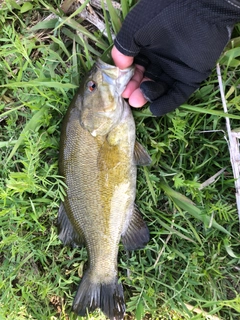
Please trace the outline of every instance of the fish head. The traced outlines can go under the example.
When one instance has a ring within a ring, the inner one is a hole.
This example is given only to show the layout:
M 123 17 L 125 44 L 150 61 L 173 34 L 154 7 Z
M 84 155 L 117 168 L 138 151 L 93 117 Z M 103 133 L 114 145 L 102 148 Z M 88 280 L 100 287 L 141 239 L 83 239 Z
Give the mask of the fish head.
M 105 135 L 109 133 L 112 128 L 116 125 L 121 118 L 122 112 L 123 114 L 124 102 L 121 95 L 132 76 L 134 71 L 133 67 L 122 70 L 112 65 L 106 63 L 99 59 L 85 79 L 83 85 L 81 92 L 81 103 L 79 103 L 81 111 L 80 114 L 80 122 L 82 127 L 90 132 L 92 136 Z

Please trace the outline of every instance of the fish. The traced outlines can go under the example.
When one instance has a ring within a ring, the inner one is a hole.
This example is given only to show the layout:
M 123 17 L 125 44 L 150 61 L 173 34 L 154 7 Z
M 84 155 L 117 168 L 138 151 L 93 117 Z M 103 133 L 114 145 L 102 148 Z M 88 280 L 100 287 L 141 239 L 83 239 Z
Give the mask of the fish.
M 86 245 L 88 255 L 88 265 L 80 282 L 72 307 L 73 312 L 81 316 L 85 316 L 87 312 L 92 312 L 99 307 L 108 318 L 119 320 L 123 319 L 125 311 L 123 287 L 118 278 L 117 260 L 120 240 L 126 250 L 133 250 L 145 247 L 149 240 L 149 231 L 135 203 L 136 191 L 137 165 L 150 165 L 151 158 L 141 144 L 136 141 L 135 122 L 129 104 L 120 96 L 134 73 L 133 66 L 123 70 L 98 59 L 81 84 L 67 111 L 63 121 L 61 132 L 59 158 L 59 170 L 66 184 L 65 197 L 59 208 L 58 217 L 58 228 L 59 238 L 63 244 L 74 247 Z

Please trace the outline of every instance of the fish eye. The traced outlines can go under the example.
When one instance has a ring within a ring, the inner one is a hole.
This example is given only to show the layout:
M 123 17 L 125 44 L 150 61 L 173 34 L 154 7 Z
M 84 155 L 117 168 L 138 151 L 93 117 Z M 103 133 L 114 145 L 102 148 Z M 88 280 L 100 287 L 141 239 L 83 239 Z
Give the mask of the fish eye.
M 93 92 L 97 87 L 96 83 L 93 81 L 91 80 L 87 82 L 87 87 L 88 91 Z

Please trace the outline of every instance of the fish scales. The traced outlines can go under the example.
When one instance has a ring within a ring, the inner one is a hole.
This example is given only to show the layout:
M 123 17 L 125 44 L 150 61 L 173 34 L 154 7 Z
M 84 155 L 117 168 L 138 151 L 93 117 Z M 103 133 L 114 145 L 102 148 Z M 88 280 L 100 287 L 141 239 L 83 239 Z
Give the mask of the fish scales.
M 136 166 L 128 160 L 133 154 L 133 146 L 129 147 L 123 154 L 118 145 L 114 146 L 109 145 L 105 137 L 93 138 L 90 133 L 82 128 L 79 121 L 72 124 L 71 131 L 74 127 L 74 134 L 82 139 L 75 139 L 69 131 L 68 138 L 76 141 L 76 145 L 71 144 L 71 148 L 66 153 L 66 158 L 70 156 L 70 160 L 65 168 L 63 174 L 66 178 L 66 182 L 69 192 L 68 197 L 65 201 L 71 215 L 70 220 L 75 220 L 75 228 L 83 231 L 85 239 L 87 238 L 87 244 L 90 255 L 90 269 L 98 264 L 91 264 L 91 260 L 95 261 L 99 259 L 102 261 L 101 265 L 109 266 L 112 268 L 112 264 L 106 264 L 104 260 L 116 261 L 118 246 L 111 246 L 119 243 L 121 234 L 118 230 L 123 230 L 125 216 L 131 208 L 135 197 Z M 89 230 L 98 230 L 97 234 Z M 107 248 L 111 248 L 107 255 L 106 252 Z M 109 212 L 111 212 L 111 219 L 109 219 Z M 120 209 L 124 214 L 119 214 Z M 89 152 L 89 144 L 92 148 Z M 78 159 L 82 159 L 80 164 Z M 90 215 L 93 218 L 89 219 Z M 128 136 L 122 138 L 128 138 Z M 101 266 L 99 272 L 101 271 Z
M 73 310 L 80 315 L 85 315 L 87 310 L 92 311 L 96 308 L 100 308 L 111 319 L 122 319 L 125 309 L 122 286 L 118 281 L 117 274 L 117 258 L 120 239 L 125 237 L 126 246 L 135 248 L 144 246 L 148 240 L 148 229 L 135 210 L 134 204 L 136 191 L 136 161 L 134 157 L 135 137 L 135 125 L 129 105 L 122 99 L 118 90 L 119 83 L 124 88 L 121 82 L 121 71 L 116 68 L 99 61 L 87 77 L 69 108 L 64 120 L 61 134 L 59 168 L 67 186 L 64 202 L 59 211 L 59 236 L 64 244 L 76 245 L 85 244 L 88 252 L 88 268 L 82 279 L 73 304 Z M 132 74 L 131 70 L 127 70 L 124 78 L 122 74 L 122 80 L 126 84 Z M 137 223 L 134 223 L 135 215 Z

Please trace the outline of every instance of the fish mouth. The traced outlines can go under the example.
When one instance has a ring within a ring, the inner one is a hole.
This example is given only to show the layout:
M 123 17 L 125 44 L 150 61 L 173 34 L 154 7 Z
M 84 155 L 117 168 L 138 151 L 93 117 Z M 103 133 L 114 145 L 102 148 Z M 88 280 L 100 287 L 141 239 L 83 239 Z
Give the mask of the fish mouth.
M 97 68 L 101 71 L 103 79 L 103 82 L 107 83 L 106 84 L 106 85 L 110 85 L 114 86 L 114 87 L 117 92 L 117 94 L 121 95 L 130 79 L 131 79 L 134 73 L 134 68 L 135 67 L 131 66 L 125 69 L 120 69 L 117 67 L 113 65 L 108 64 L 104 62 L 100 59 L 98 59 L 96 63 Z

